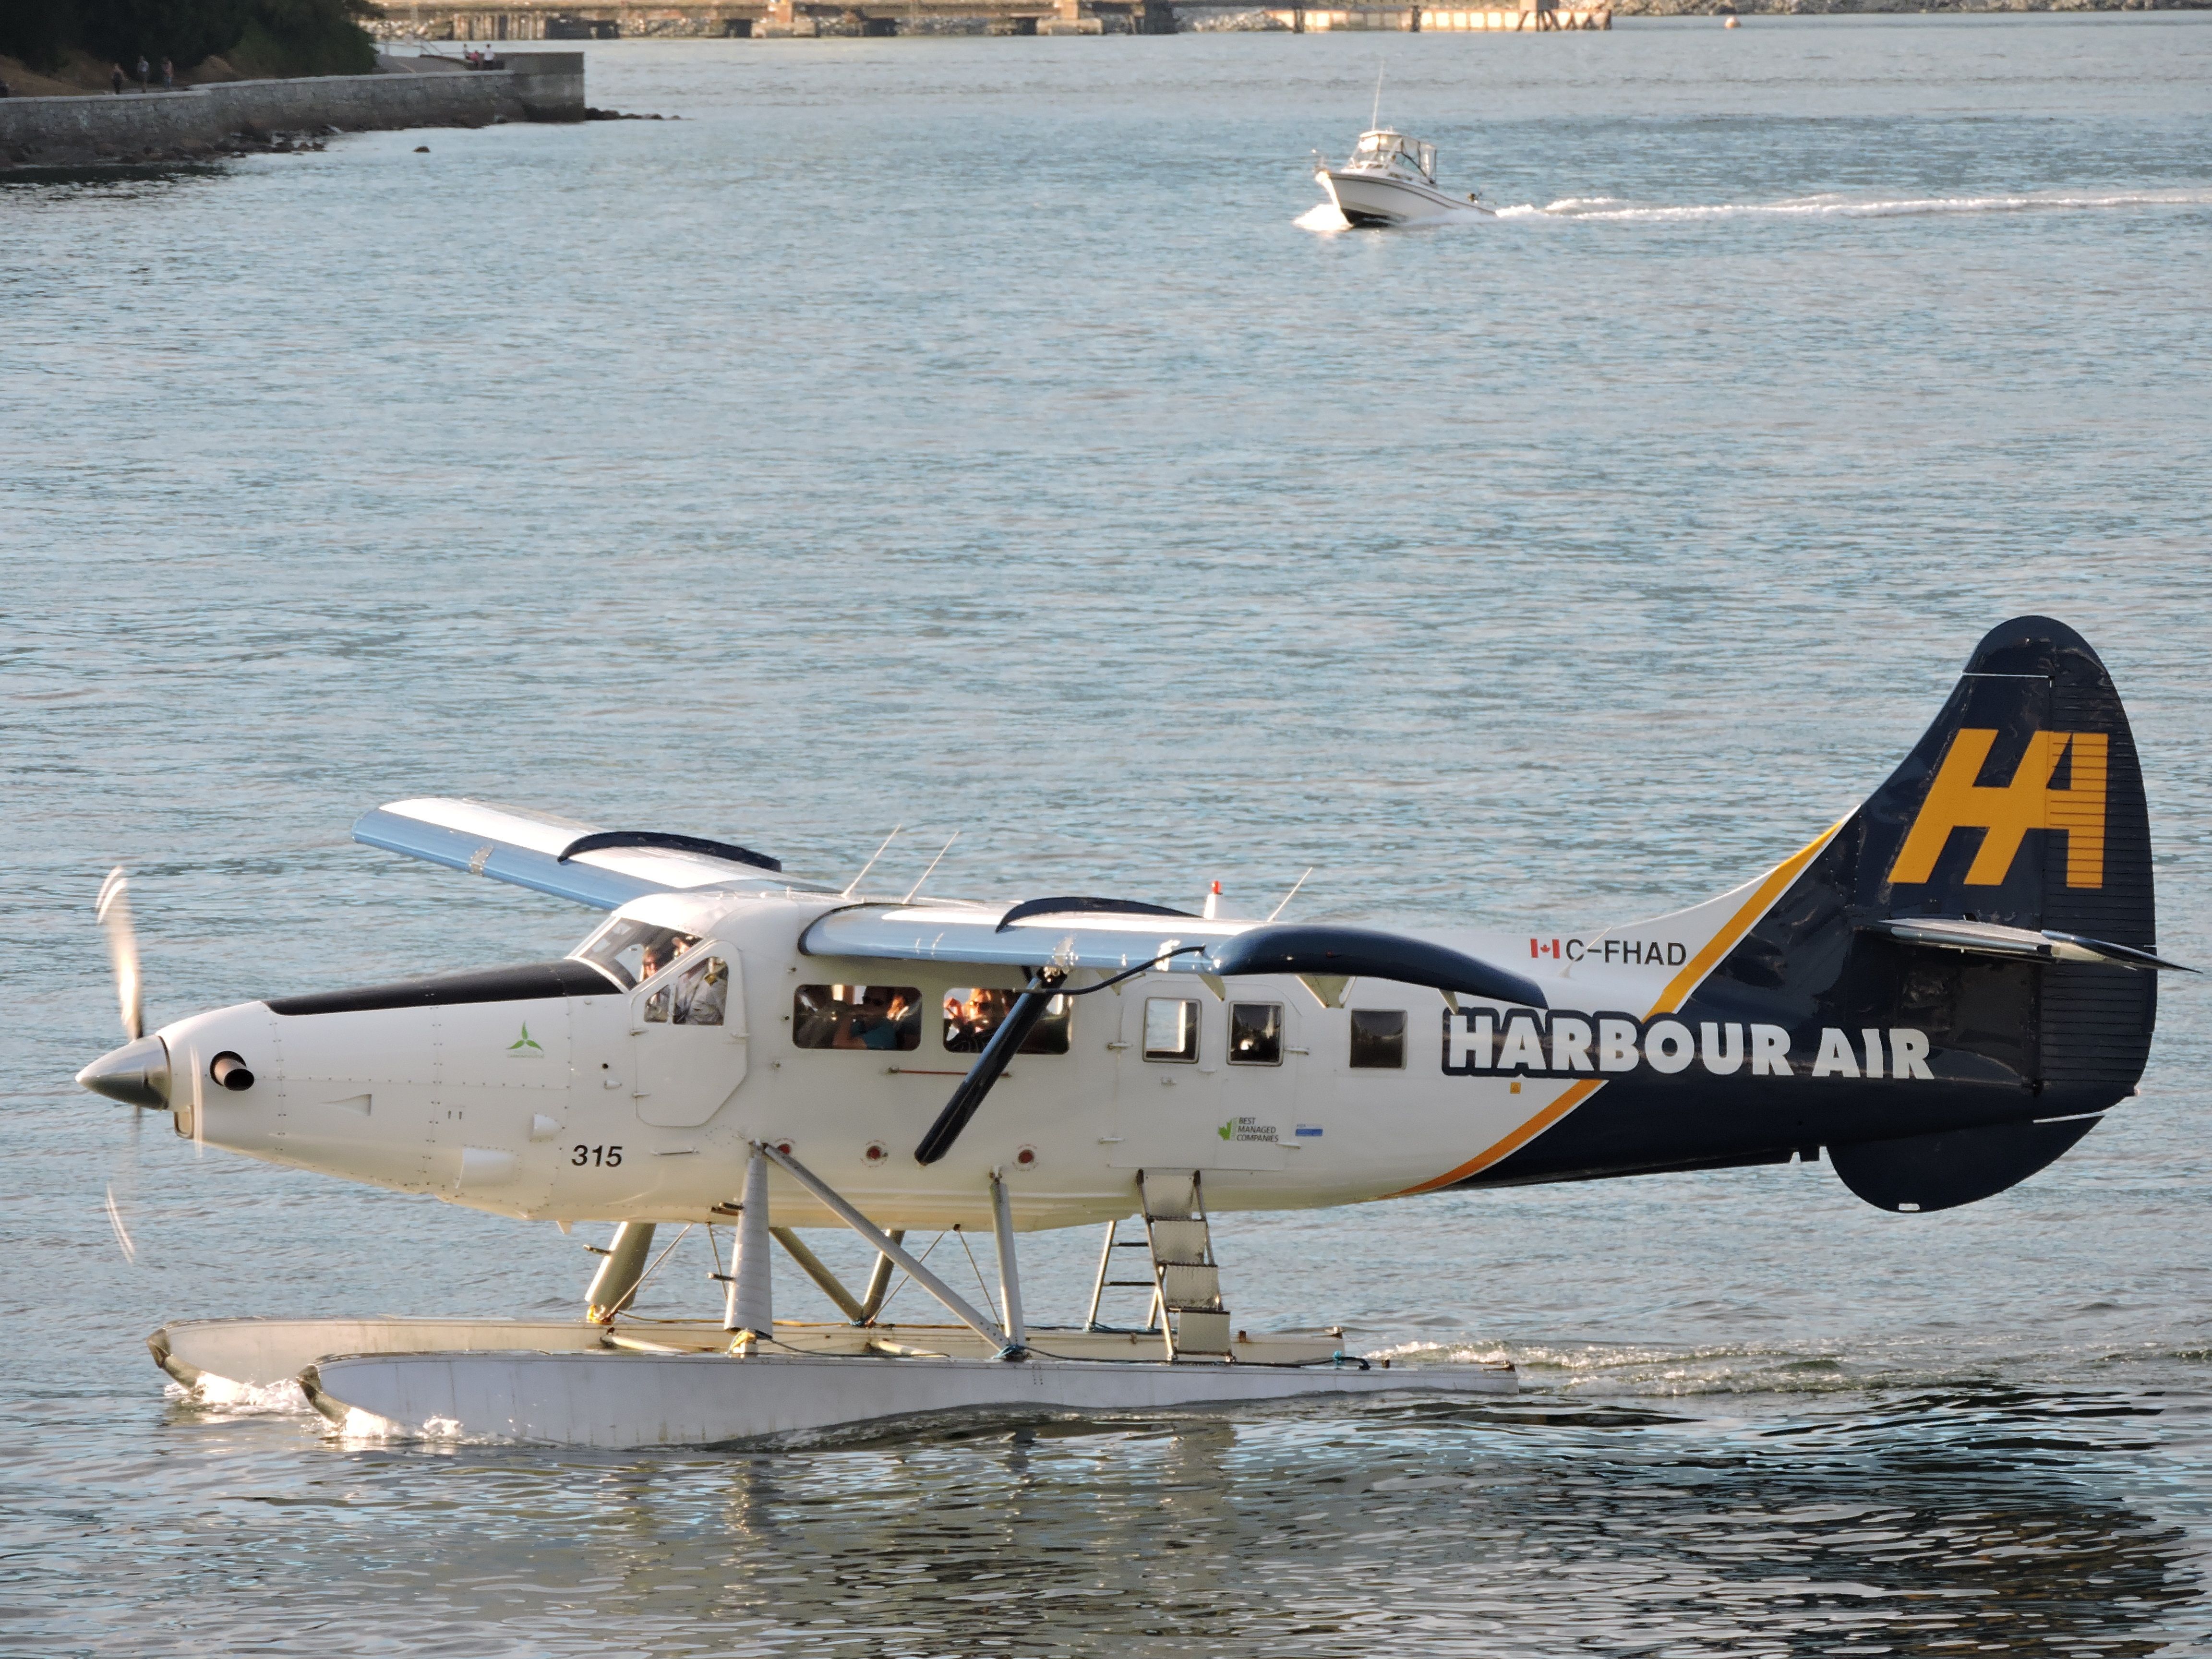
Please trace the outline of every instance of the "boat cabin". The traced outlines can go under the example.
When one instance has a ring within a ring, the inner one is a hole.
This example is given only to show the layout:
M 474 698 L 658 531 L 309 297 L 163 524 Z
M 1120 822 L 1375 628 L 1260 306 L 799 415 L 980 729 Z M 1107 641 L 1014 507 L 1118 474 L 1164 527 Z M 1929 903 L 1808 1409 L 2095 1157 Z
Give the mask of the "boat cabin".
M 1348 168 L 1402 173 L 1417 176 L 1424 182 L 1434 185 L 1437 148 L 1434 144 L 1410 138 L 1389 129 L 1363 132 L 1347 164 Z

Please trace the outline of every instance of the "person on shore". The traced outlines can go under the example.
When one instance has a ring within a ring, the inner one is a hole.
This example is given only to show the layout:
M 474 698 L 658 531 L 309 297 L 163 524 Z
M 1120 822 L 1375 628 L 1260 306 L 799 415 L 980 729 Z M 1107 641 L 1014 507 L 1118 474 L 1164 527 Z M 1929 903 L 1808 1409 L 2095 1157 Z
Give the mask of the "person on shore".
M 112 93 L 116 95 L 119 95 L 123 90 L 125 78 L 122 66 L 118 62 L 112 65 L 112 74 L 111 82 Z
M 143 52 L 137 64 L 137 75 L 142 94 L 149 91 L 150 77 L 150 65 Z
M 173 91 L 173 62 L 165 55 L 161 66 L 165 92 Z

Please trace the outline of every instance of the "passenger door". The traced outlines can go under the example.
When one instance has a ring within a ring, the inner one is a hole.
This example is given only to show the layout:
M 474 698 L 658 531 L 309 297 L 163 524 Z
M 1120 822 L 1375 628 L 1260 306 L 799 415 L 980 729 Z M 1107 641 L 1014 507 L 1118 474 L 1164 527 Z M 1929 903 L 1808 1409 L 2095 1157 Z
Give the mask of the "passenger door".
M 1115 1072 L 1116 1124 L 1110 1162 L 1113 1167 L 1273 1170 L 1285 1167 L 1285 1153 L 1272 1131 L 1282 1120 L 1273 1101 L 1291 1075 L 1272 1067 L 1264 1081 L 1249 1075 L 1258 1068 L 1226 1066 L 1229 1022 L 1225 1006 L 1196 986 L 1164 977 L 1143 981 L 1123 997 Z
M 641 1121 L 654 1127 L 690 1127 L 706 1124 L 744 1080 L 748 1048 L 740 959 L 728 946 L 710 941 L 698 945 L 630 996 L 635 1079 L 633 1092 Z
M 1219 1082 L 1218 1137 L 1228 1144 L 1232 1155 L 1259 1161 L 1224 1164 L 1216 1167 L 1277 1169 L 1285 1166 L 1281 1149 L 1295 1144 L 1299 1089 L 1304 1071 L 1305 1054 L 1298 1041 L 1298 1013 L 1292 1002 L 1264 995 L 1237 997 L 1233 994 L 1218 1012 L 1224 1030 L 1224 1063 Z

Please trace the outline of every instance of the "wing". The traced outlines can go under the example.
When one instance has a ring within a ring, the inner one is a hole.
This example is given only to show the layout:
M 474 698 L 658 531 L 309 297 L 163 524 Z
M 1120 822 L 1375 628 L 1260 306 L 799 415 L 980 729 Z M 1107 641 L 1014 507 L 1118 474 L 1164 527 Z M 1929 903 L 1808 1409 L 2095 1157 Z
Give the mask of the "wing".
M 557 816 L 461 799 L 422 798 L 391 803 L 362 815 L 352 832 L 360 842 L 609 910 L 647 894 L 741 885 L 785 887 L 778 860 L 735 844 L 659 831 L 604 830 Z
M 1119 973 L 1165 957 L 1164 971 L 1200 973 L 1204 949 L 1259 925 L 1249 921 L 1208 921 L 1145 905 L 1106 910 L 1110 901 L 1069 900 L 1066 910 L 1039 913 L 1032 902 L 1008 909 L 947 906 L 859 905 L 820 917 L 803 934 L 799 948 L 810 955 L 1036 967 L 1045 965 Z M 1201 948 L 1180 955 L 1172 954 L 1188 946 Z
M 1096 969 L 1112 975 L 1152 965 L 1163 971 L 1224 979 L 1244 975 L 1296 975 L 1307 980 L 1324 1002 L 1335 1003 L 1350 978 L 1379 978 L 1538 1008 L 1547 1005 L 1540 988 L 1524 976 L 1440 945 L 1406 935 L 1350 927 L 1205 919 L 1132 902 L 1093 899 L 1035 900 L 1003 911 L 957 907 L 860 905 L 817 919 L 801 937 L 800 950 L 808 955 Z

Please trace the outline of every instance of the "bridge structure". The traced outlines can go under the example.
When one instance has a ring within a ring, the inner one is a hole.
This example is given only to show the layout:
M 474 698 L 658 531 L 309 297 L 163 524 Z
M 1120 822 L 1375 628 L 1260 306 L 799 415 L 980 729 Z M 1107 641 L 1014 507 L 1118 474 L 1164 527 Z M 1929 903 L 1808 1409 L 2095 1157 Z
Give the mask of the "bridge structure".
M 1424 3 L 1304 5 L 1273 0 L 1194 5 L 1188 0 L 385 0 L 369 29 L 385 40 L 489 42 L 652 37 L 769 38 L 834 34 L 893 35 L 902 33 L 985 32 L 1011 34 L 1172 33 L 1178 31 L 1178 12 L 1258 15 L 1260 27 L 1300 32 L 1356 30 L 1546 32 L 1611 28 L 1610 10 L 1562 9 L 1553 0 L 1514 0 L 1512 5 L 1484 9 Z

